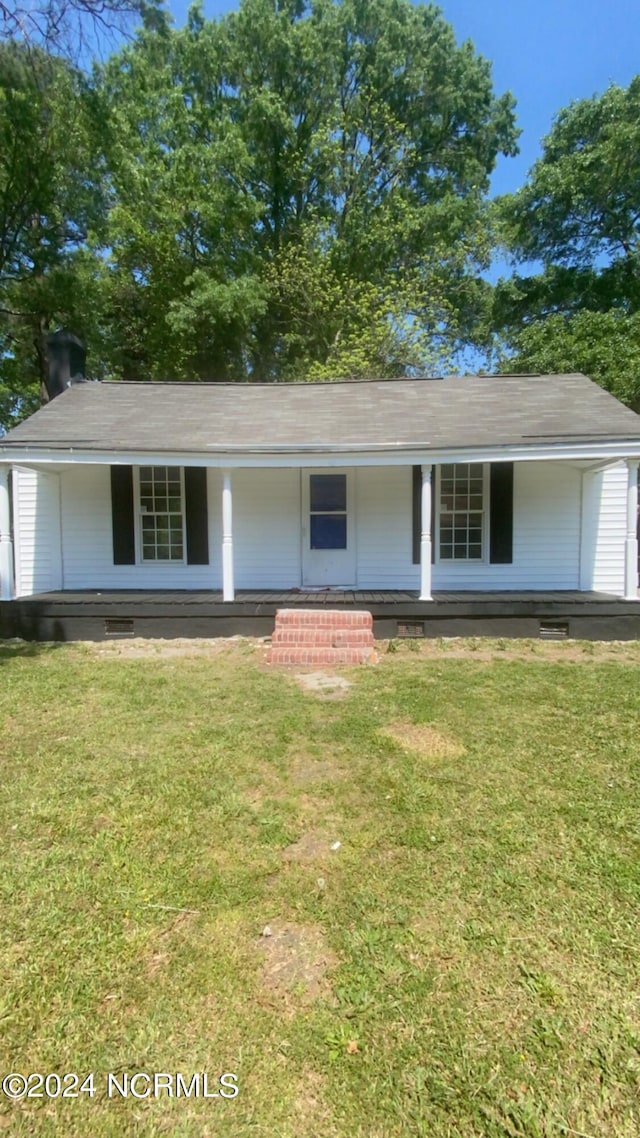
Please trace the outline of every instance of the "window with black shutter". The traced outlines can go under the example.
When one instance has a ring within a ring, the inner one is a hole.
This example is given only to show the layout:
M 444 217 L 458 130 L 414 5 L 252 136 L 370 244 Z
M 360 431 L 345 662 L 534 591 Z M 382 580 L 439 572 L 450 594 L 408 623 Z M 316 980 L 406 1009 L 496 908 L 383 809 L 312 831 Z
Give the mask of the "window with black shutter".
M 511 564 L 513 560 L 513 500 L 514 466 L 512 462 L 490 464 L 490 562 L 494 564 Z
M 513 560 L 513 502 L 514 464 L 510 462 L 486 464 L 445 464 L 433 468 L 432 520 L 432 561 L 437 551 L 439 561 L 487 561 L 492 564 L 511 564 Z M 420 564 L 421 514 L 421 496 L 422 474 L 420 465 L 412 467 L 412 555 L 414 564 Z M 434 538 L 437 517 L 438 523 L 437 542 Z
M 207 486 L 206 468 L 185 468 L 161 466 L 143 466 L 135 469 L 129 466 L 111 466 L 111 491 L 114 564 L 136 564 L 136 520 L 138 533 L 138 559 L 140 563 L 209 564 Z
M 129 565 L 136 563 L 133 482 L 133 470 L 131 466 L 111 466 L 111 495 L 113 546 L 113 559 L 115 565 Z

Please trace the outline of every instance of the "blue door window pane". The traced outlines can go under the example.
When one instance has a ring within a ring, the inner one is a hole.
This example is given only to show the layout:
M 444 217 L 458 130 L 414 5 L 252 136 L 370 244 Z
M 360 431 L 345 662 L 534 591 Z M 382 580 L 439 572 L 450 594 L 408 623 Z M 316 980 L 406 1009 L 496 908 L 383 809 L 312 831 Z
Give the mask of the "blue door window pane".
M 347 549 L 347 519 L 345 515 L 339 516 L 328 514 L 317 514 L 310 517 L 310 537 L 311 549 L 315 550 L 324 549 Z
M 321 512 L 346 511 L 347 507 L 346 474 L 336 474 L 326 475 L 310 475 L 310 511 L 315 512 Z

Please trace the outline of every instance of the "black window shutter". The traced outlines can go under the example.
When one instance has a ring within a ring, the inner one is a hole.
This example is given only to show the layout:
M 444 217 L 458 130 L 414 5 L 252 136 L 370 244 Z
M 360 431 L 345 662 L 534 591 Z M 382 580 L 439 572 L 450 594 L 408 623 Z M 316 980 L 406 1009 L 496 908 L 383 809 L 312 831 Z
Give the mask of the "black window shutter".
M 207 493 L 207 470 L 203 467 L 184 467 L 187 550 L 187 564 L 202 565 L 209 565 L 208 518 Z
M 133 470 L 131 466 L 116 465 L 110 467 L 111 481 L 112 525 L 113 533 L 113 556 L 114 564 L 119 565 L 135 564 L 134 508 L 133 493 Z
M 421 531 L 421 505 L 422 471 L 421 465 L 412 466 L 412 558 L 413 564 L 420 564 Z M 434 538 L 435 524 L 435 469 L 432 469 L 432 503 L 431 532 L 432 552 L 431 561 L 435 563 L 435 542 Z
M 513 489 L 514 467 L 513 462 L 491 463 L 490 472 L 490 562 L 494 564 L 511 564 L 513 560 Z
M 412 556 L 413 564 L 420 564 L 421 525 L 421 466 L 412 466 Z

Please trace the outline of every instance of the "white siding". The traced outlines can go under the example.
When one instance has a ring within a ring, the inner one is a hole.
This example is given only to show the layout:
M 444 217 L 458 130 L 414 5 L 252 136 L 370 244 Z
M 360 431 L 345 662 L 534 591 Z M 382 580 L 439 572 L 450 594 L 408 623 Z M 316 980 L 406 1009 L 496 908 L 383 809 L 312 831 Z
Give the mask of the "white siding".
M 627 472 L 623 463 L 599 475 L 584 475 L 575 466 L 559 462 L 522 462 L 514 467 L 514 564 L 436 563 L 433 567 L 433 587 L 437 590 L 595 589 L 620 594 L 624 588 L 624 542 Z M 221 585 L 221 471 L 208 471 L 209 535 L 210 566 L 113 566 L 110 479 L 108 466 L 69 467 L 59 478 L 62 503 L 63 576 L 60 559 L 58 477 L 20 470 L 17 476 L 16 540 L 19 566 L 19 595 L 47 589 L 168 588 L 219 589 Z M 301 472 L 295 469 L 237 470 L 232 474 L 235 581 L 237 588 L 289 588 L 301 585 Z M 410 467 L 372 467 L 354 469 L 358 587 L 374 589 L 419 587 L 419 566 L 412 564 L 412 475 Z
M 301 581 L 301 474 L 299 470 L 285 468 L 266 470 L 239 470 L 232 473 L 234 560 L 236 588 L 279 588 L 288 589 L 299 586 Z
M 60 526 L 60 494 L 59 479 L 57 475 L 16 467 L 13 472 L 14 539 L 16 574 L 16 596 L 26 596 L 41 592 L 60 589 L 62 585 L 61 537 Z
M 625 463 L 619 463 L 597 474 L 585 472 L 583 476 L 583 531 L 581 555 L 581 588 L 585 590 L 595 590 L 623 596 L 625 589 L 625 551 L 628 471 Z
M 513 564 L 501 565 L 444 562 L 433 566 L 433 589 L 485 589 L 494 590 L 577 589 L 579 585 L 581 473 L 566 462 L 521 462 L 514 466 L 514 509 Z
M 357 552 L 357 583 L 360 588 L 383 589 L 387 588 L 408 589 L 419 589 L 419 566 L 412 563 L 412 467 L 372 467 L 356 469 L 356 530 Z
M 520 463 L 514 467 L 514 526 L 513 563 L 508 565 L 465 562 L 435 562 L 432 573 L 433 589 L 454 590 L 574 589 L 578 587 L 580 527 L 580 472 L 564 463 Z M 419 588 L 419 567 L 412 565 L 411 470 L 404 468 L 358 470 L 358 585 L 363 588 Z
M 220 587 L 220 557 L 218 548 L 213 548 L 211 537 L 214 521 L 214 511 L 218 505 L 211 487 L 211 476 L 208 489 L 211 564 L 207 566 L 172 565 L 168 564 L 113 565 L 110 471 L 108 466 L 79 466 L 70 468 L 61 475 L 64 566 L 64 588 L 69 589 L 132 588 L 169 589 L 203 589 Z
M 65 589 L 92 588 L 221 589 L 221 518 L 222 476 L 219 470 L 208 471 L 209 554 L 210 564 L 205 566 L 154 564 L 119 566 L 113 565 L 110 478 L 109 467 L 88 467 L 69 469 L 62 476 Z M 235 470 L 232 475 L 235 588 L 271 587 L 288 589 L 300 582 L 300 475 L 298 470 Z

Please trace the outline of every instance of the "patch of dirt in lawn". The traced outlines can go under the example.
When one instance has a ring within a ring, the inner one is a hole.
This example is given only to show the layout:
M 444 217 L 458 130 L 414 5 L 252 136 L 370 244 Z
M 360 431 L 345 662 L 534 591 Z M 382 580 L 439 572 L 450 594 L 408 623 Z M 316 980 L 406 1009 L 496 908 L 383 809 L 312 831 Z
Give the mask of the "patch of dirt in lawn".
M 159 952 L 152 955 L 148 962 L 147 970 L 147 974 L 150 979 L 154 979 L 165 967 L 169 960 L 169 953 L 165 952 Z
M 98 814 L 92 819 L 91 830 L 96 835 L 106 830 L 112 829 L 112 820 L 109 816 L 102 814 Z
M 267 803 L 278 803 L 288 798 L 286 786 L 273 770 L 263 766 L 256 770 L 259 781 L 243 790 L 243 798 L 252 809 L 257 810 L 264 808 Z
M 315 671 L 313 672 L 297 673 L 294 678 L 304 691 L 325 699 L 340 699 L 345 697 L 348 691 L 352 686 L 352 682 L 345 677 L 337 674 L 323 671 Z
M 569 639 L 561 642 L 546 641 L 538 639 L 476 638 L 452 637 L 405 641 L 376 641 L 379 661 L 391 666 L 395 660 L 440 661 L 447 658 L 473 660 L 480 662 L 503 660 L 580 663 L 601 662 L 640 663 L 640 641 L 595 641 Z M 105 641 L 78 641 L 64 647 L 68 652 L 76 648 L 85 656 L 90 655 L 97 659 L 131 658 L 151 659 L 225 656 L 236 663 L 240 663 L 249 656 L 258 667 L 266 666 L 270 637 L 250 637 L 238 635 L 231 637 L 166 639 L 137 637 L 121 638 Z M 341 699 L 348 693 L 352 681 L 328 668 L 321 671 L 299 672 L 294 677 L 304 690 L 321 699 Z M 61 647 L 56 642 L 49 647 Z
M 291 777 L 294 784 L 302 787 L 324 782 L 331 782 L 344 777 L 345 772 L 331 762 L 307 757 L 301 757 L 291 766 Z
M 149 658 L 156 659 L 198 657 L 213 657 L 224 655 L 238 658 L 256 655 L 259 660 L 261 652 L 266 652 L 269 639 L 239 636 L 204 639 L 178 638 L 170 639 L 133 637 L 99 642 L 86 641 L 78 643 L 84 651 L 90 651 L 97 659 L 130 658 Z
M 312 824 L 317 824 L 318 815 L 326 813 L 326 802 L 322 795 L 318 796 L 313 793 L 315 789 L 314 783 L 319 782 L 321 777 L 309 774 L 309 778 L 297 778 L 291 771 L 286 781 L 270 780 L 264 789 L 253 787 L 243 792 L 243 799 L 257 817 L 285 808 L 295 807 L 298 828 L 303 829 Z M 323 777 L 328 778 L 331 776 L 327 773 Z
M 483 663 L 501 660 L 541 663 L 636 663 L 640 662 L 640 640 L 630 641 L 598 641 L 570 639 L 559 641 L 528 638 L 450 637 L 400 641 L 378 641 L 381 662 L 389 664 L 398 659 L 437 662 L 448 659 L 461 659 Z
M 429 724 L 415 724 L 405 721 L 401 721 L 381 729 L 380 733 L 407 749 L 415 752 L 427 758 L 438 759 L 453 759 L 461 757 L 465 752 L 464 746 L 452 736 L 448 735 Z
M 303 787 L 325 782 L 329 783 L 344 778 L 347 772 L 336 757 L 327 758 L 325 753 L 321 756 L 293 747 L 287 755 L 288 772 L 291 780 L 296 786 Z
M 269 923 L 270 935 L 261 935 L 259 945 L 260 951 L 264 958 L 261 973 L 261 984 L 266 991 L 281 999 L 296 997 L 303 1003 L 312 1001 L 331 992 L 327 974 L 339 964 L 336 954 L 327 946 L 323 932 L 318 926 L 276 920 Z
M 311 863 L 323 861 L 338 852 L 330 849 L 336 839 L 324 832 L 311 830 L 302 835 L 300 839 L 283 850 L 283 859 L 287 862 L 296 862 Z

